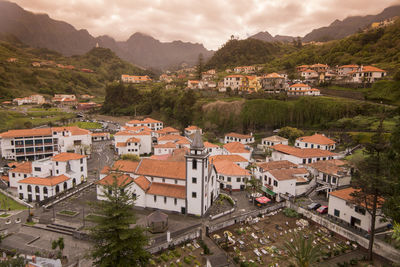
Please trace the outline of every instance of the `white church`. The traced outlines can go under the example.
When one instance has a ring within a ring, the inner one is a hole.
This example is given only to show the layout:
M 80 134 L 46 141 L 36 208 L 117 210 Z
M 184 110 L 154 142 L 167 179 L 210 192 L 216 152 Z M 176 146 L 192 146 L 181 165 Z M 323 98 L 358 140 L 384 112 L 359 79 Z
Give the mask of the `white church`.
M 149 208 L 155 208 L 168 211 L 173 211 L 185 214 L 203 216 L 211 206 L 213 202 L 219 195 L 219 185 L 216 172 L 214 165 L 209 163 L 209 154 L 208 150 L 204 145 L 200 133 L 196 132 L 195 136 L 189 150 L 180 161 L 172 160 L 162 160 L 145 158 L 138 162 L 128 162 L 129 168 L 124 167 L 120 168 L 109 168 L 101 173 L 99 182 L 97 180 L 97 198 L 100 200 L 105 200 L 104 193 L 107 185 L 112 185 L 115 179 L 119 185 L 126 185 L 126 189 L 136 197 L 135 205 L 140 207 Z

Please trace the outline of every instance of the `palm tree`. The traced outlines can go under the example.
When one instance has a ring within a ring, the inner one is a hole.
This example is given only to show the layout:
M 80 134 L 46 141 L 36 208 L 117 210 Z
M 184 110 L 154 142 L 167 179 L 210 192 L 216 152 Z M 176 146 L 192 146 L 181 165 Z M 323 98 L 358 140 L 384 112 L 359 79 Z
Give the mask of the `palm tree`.
M 287 241 L 285 242 L 284 247 L 286 250 L 289 257 L 289 261 L 297 267 L 308 267 L 317 262 L 321 255 L 321 249 L 319 244 L 313 244 L 313 239 L 311 235 L 307 240 L 300 234 L 296 232 L 291 240 L 291 242 Z

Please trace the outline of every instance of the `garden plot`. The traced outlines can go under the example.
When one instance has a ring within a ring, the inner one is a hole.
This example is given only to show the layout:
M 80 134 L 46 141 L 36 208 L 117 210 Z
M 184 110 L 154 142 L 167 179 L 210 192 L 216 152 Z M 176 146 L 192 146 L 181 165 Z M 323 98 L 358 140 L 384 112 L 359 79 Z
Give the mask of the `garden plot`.
M 206 261 L 203 255 L 203 248 L 198 241 L 194 240 L 188 243 L 177 246 L 175 248 L 169 249 L 165 251 L 160 254 L 153 255 L 153 256 L 149 263 L 149 266 L 160 266 L 158 267 L 165 266 L 175 267 L 194 266 L 204 266 Z
M 358 247 L 349 242 L 334 235 L 327 229 L 314 224 L 307 220 L 294 217 L 286 217 L 283 212 L 274 212 L 273 215 L 253 219 L 241 224 L 237 224 L 215 232 L 211 234 L 211 237 L 216 244 L 226 251 L 233 261 L 237 263 L 243 262 L 248 266 L 290 266 L 284 246 L 285 242 L 293 242 L 293 238 L 295 233 L 301 234 L 304 238 L 314 238 L 313 244 L 321 246 L 322 254 L 321 261 L 325 260 L 343 253 L 349 252 Z

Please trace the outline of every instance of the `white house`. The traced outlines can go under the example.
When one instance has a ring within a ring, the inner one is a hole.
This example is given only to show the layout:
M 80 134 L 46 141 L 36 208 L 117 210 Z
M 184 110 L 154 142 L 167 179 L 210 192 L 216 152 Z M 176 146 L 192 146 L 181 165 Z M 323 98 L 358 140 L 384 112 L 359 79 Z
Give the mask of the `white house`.
M 213 162 L 217 174 L 218 180 L 220 184 L 220 188 L 223 189 L 235 191 L 240 190 L 244 190 L 246 186 L 246 182 L 252 177 L 249 171 L 239 166 L 235 163 L 229 160 L 218 160 Z
M 151 132 L 144 129 L 140 126 L 136 126 L 131 128 L 128 126 L 124 130 L 117 132 L 114 136 L 114 141 L 115 149 L 118 155 L 130 154 L 134 154 L 139 155 L 148 154 L 152 152 L 152 139 Z
M 196 131 L 200 131 L 200 134 L 203 134 L 202 129 L 196 126 L 191 125 L 191 126 L 186 127 L 184 130 L 184 135 L 190 138 L 191 136 L 195 134 Z
M 19 107 L 19 105 L 28 104 L 35 104 L 40 105 L 46 102 L 45 98 L 41 95 L 32 95 L 27 97 L 21 98 L 17 98 L 13 99 L 13 103 L 17 104 Z
M 225 135 L 224 142 L 225 144 L 233 142 L 238 142 L 244 144 L 244 145 L 254 143 L 254 138 L 252 134 L 252 133 L 249 135 L 234 133 L 232 132 Z
M 328 198 L 330 192 L 346 186 L 350 185 L 351 179 L 351 170 L 346 166 L 346 162 L 339 160 L 318 161 L 304 166 L 312 173 L 316 180 L 317 185 L 316 192 L 321 191 L 326 192 L 326 197 Z
M 214 163 L 218 161 L 230 161 L 234 163 L 240 167 L 244 169 L 248 167 L 249 165 L 249 161 L 243 157 L 239 155 L 217 155 L 213 156 L 210 156 L 210 163 Z
M 106 132 L 99 132 L 97 133 L 93 133 L 91 134 L 92 138 L 92 141 L 101 141 L 110 140 L 110 133 Z
M 129 75 L 124 74 L 122 75 L 121 76 L 121 81 L 125 83 L 139 83 L 148 82 L 152 81 L 150 77 L 146 75 L 145 76 Z
M 223 154 L 223 149 L 219 146 L 218 145 L 207 142 L 204 142 L 204 145 L 207 149 L 210 155 L 210 156 L 221 155 Z
M 239 90 L 241 87 L 243 83 L 244 77 L 243 75 L 229 75 L 224 77 L 223 86 L 225 88 L 230 88 L 233 90 Z
M 284 145 L 288 145 L 288 139 L 275 135 L 273 136 L 262 138 L 261 145 L 264 148 L 268 148 L 275 145 L 280 144 Z
M 377 80 L 381 79 L 387 75 L 387 71 L 371 66 L 362 66 L 354 72 L 348 73 L 353 76 L 352 77 L 352 82 L 357 83 L 364 83 L 362 82 L 372 83 L 376 81 Z
M 251 159 L 252 152 L 252 148 L 244 145 L 242 143 L 236 142 L 231 142 L 233 143 L 228 143 L 223 145 L 223 154 L 228 155 L 239 155 L 246 159 L 246 160 L 250 161 Z
M 293 84 L 287 88 L 287 94 L 290 96 L 316 96 L 320 95 L 320 90 L 313 88 L 312 89 L 309 85 L 303 84 Z
M 126 126 L 134 127 L 139 126 L 145 126 L 149 128 L 153 131 L 155 131 L 159 130 L 163 128 L 163 122 L 150 118 L 146 118 L 142 120 L 132 120 L 126 123 Z
M 133 137 L 129 137 L 125 142 L 116 142 L 115 145 L 117 154 L 121 156 L 122 155 L 131 154 L 139 156 L 140 154 L 141 140 L 137 138 Z
M 305 136 L 297 138 L 295 142 L 295 147 L 304 148 L 315 148 L 319 149 L 332 151 L 335 150 L 335 146 L 336 142 L 322 134 L 315 134 L 311 136 Z
M 73 126 L 66 127 L 54 127 L 35 129 L 11 130 L 0 134 L 1 154 L 3 158 L 10 160 L 15 160 L 19 161 L 24 160 L 34 160 L 53 156 L 61 152 L 71 152 L 90 155 L 91 151 L 92 139 L 90 131 Z
M 241 73 L 250 74 L 255 72 L 256 71 L 256 67 L 254 66 L 238 66 L 240 67 L 235 67 L 234 70 L 235 73 Z
M 32 162 L 28 161 L 24 162 L 17 162 L 12 165 L 16 166 L 8 171 L 9 181 L 9 186 L 15 188 L 17 188 L 18 184 L 19 181 L 30 176 L 32 176 Z
M 339 76 L 347 76 L 351 73 L 355 71 L 358 71 L 356 70 L 360 67 L 357 65 L 351 64 L 349 65 L 343 65 L 339 67 L 338 67 L 337 71 Z
M 258 162 L 256 164 L 256 168 L 254 168 L 253 173 L 255 177 L 261 181 L 267 182 L 267 172 L 271 170 L 280 169 L 285 169 L 296 168 L 299 166 L 295 164 L 286 160 L 280 160 L 282 161 L 278 161 Z
M 161 155 L 172 154 L 175 149 L 177 149 L 177 144 L 171 142 L 167 142 L 167 143 L 155 145 L 154 148 L 154 155 L 158 156 Z
M 323 150 L 314 148 L 306 148 L 302 149 L 294 147 L 279 144 L 271 147 L 273 149 L 272 156 L 272 160 L 276 161 L 281 160 L 287 160 L 295 164 L 300 164 L 298 165 L 304 164 L 327 160 L 336 159 L 338 158 L 338 154 L 331 152 L 327 150 Z
M 313 79 L 315 79 L 319 77 L 318 73 L 314 70 L 308 69 L 301 71 L 301 76 L 307 81 L 309 81 Z
M 328 214 L 334 218 L 341 221 L 346 223 L 350 226 L 361 229 L 365 231 L 369 232 L 371 228 L 371 215 L 367 211 L 364 204 L 358 204 L 352 194 L 356 192 L 356 189 L 351 187 L 342 189 L 331 192 L 329 195 Z M 377 216 L 375 224 L 376 229 L 387 226 L 388 222 L 381 222 L 381 217 Z M 379 200 L 379 207 L 383 204 L 383 200 Z M 379 209 L 377 215 L 383 215 Z
M 199 216 L 203 216 L 210 207 L 219 194 L 219 183 L 218 185 L 215 169 L 209 163 L 209 154 L 202 141 L 199 132 L 194 138 L 189 151 L 184 156 L 183 160 L 170 161 L 170 160 L 143 159 L 138 163 L 133 163 L 128 166 L 123 162 L 120 162 L 123 167 L 117 168 L 104 169 L 97 184 L 97 198 L 104 200 L 104 195 L 105 185 L 113 181 L 115 176 L 120 176 L 126 174 L 119 180 L 128 182 L 127 189 L 135 194 L 136 198 L 135 205 L 137 206 L 177 212 L 184 214 L 190 214 Z M 133 181 L 127 178 L 132 177 Z
M 87 180 L 87 161 L 86 156 L 74 153 L 61 153 L 51 158 L 42 159 L 32 162 L 32 171 L 27 178 L 17 179 L 11 175 L 10 179 L 13 183 L 17 182 L 17 186 L 19 198 L 29 202 L 34 201 L 41 201 L 49 197 L 51 197 L 61 192 L 69 189 Z
M 172 127 L 166 127 L 164 128 L 153 132 L 153 136 L 157 138 L 162 137 L 160 136 L 171 135 L 180 135 L 180 131 Z

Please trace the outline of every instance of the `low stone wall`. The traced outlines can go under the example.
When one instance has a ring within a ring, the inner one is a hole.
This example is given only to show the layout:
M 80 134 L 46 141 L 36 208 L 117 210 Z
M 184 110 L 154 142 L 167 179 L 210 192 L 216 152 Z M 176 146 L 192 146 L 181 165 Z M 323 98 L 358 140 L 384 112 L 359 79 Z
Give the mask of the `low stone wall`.
M 174 237 L 171 238 L 170 242 L 165 242 L 154 245 L 147 248 L 147 252 L 148 251 L 153 254 L 169 248 L 171 246 L 177 246 L 187 241 L 191 241 L 192 240 L 200 237 L 202 232 L 201 228 L 197 228 L 192 230 L 178 236 Z
M 288 207 L 292 208 L 305 217 L 314 222 L 320 225 L 325 227 L 339 235 L 349 240 L 356 241 L 361 247 L 368 248 L 369 241 L 368 239 L 338 225 L 319 215 L 313 213 L 289 202 L 287 202 Z M 375 238 L 373 252 L 380 256 L 381 256 L 396 263 L 400 263 L 400 250 L 396 250 L 395 248 L 384 242 Z
M 208 234 L 227 227 L 232 225 L 238 223 L 245 221 L 248 217 L 256 217 L 259 215 L 263 215 L 280 209 L 286 207 L 286 202 L 282 202 L 265 208 L 252 211 L 246 212 L 237 216 L 230 218 L 222 222 L 208 225 L 206 229 L 207 233 L 205 234 Z

